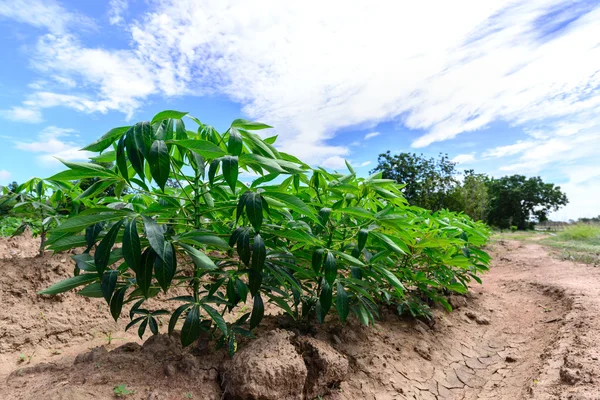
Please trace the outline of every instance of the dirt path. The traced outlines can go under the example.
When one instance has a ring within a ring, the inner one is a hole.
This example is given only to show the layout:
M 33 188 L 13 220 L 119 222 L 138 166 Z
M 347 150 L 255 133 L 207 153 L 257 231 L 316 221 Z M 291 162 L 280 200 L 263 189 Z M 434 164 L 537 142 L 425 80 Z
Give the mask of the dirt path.
M 500 242 L 493 246 L 493 265 L 482 286 L 474 285 L 471 296 L 450 298 L 456 310 L 450 314 L 437 310 L 434 324 L 399 319 L 391 309 L 374 328 L 366 328 L 353 321 L 343 327 L 333 320 L 319 327 L 315 337 L 329 343 L 350 361 L 350 372 L 341 386 L 324 398 L 339 399 L 571 399 L 600 399 L 600 387 L 596 382 L 600 374 L 600 269 L 555 259 L 545 248 L 535 243 Z M 0 364 L 0 398 L 5 399 L 112 399 L 114 385 L 125 384 L 136 391 L 128 399 L 221 399 L 219 364 L 227 356 L 215 351 L 207 357 L 198 357 L 175 348 L 170 343 L 157 341 L 145 346 L 127 345 L 110 352 L 127 341 L 142 343 L 131 333 L 124 333 L 122 323 L 113 323 L 100 299 L 83 299 L 72 294 L 61 295 L 58 300 L 36 297 L 35 291 L 71 273 L 63 255 L 41 259 L 20 257 L 0 261 Z M 120 341 L 88 353 L 92 349 L 103 344 L 101 330 L 111 330 Z M 34 356 L 29 364 L 17 361 L 20 353 Z M 277 319 L 272 318 L 268 328 L 277 327 Z

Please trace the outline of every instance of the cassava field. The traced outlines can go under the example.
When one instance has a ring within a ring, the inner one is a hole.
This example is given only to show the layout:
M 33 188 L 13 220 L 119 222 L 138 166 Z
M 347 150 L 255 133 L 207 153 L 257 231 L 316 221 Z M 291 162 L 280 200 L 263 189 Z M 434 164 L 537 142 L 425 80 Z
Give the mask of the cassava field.
M 0 238 L 0 391 L 2 399 L 225 399 L 525 399 L 598 399 L 600 272 L 591 264 L 563 256 L 559 248 L 545 246 L 536 236 L 491 238 L 489 228 L 461 213 L 428 210 L 408 205 L 398 184 L 377 174 L 360 178 L 348 163 L 346 175 L 310 167 L 292 155 L 276 150 L 276 137 L 263 138 L 255 132 L 270 126 L 238 119 L 223 134 L 183 112 L 164 111 L 150 121 L 114 129 L 84 149 L 97 154 L 91 163 L 65 163 L 66 170 L 46 179 L 33 179 L 2 194 L 0 208 L 18 223 L 12 238 Z

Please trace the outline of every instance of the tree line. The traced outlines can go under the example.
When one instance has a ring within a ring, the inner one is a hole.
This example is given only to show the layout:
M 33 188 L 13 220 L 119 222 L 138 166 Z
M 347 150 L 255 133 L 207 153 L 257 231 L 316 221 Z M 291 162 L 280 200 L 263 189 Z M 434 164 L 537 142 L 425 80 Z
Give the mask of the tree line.
M 457 168 L 457 163 L 450 160 L 447 154 L 440 154 L 437 158 L 411 153 L 403 153 L 392 155 L 389 151 L 378 156 L 378 165 L 370 172 L 382 172 L 384 179 L 392 179 L 405 186 L 403 192 L 410 205 L 436 210 L 447 209 L 451 211 L 463 212 L 472 218 L 502 229 L 531 229 L 537 223 L 547 221 L 549 213 L 557 210 L 568 203 L 567 197 L 558 186 L 545 182 L 539 177 L 527 177 L 519 174 L 498 178 L 494 178 L 482 173 L 477 173 L 472 169 L 466 170 L 461 174 Z

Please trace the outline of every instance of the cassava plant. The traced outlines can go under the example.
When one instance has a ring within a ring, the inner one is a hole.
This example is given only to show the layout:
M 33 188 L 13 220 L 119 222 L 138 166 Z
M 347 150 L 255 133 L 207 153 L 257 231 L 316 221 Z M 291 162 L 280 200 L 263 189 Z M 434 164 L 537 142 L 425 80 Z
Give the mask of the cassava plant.
M 47 245 L 56 252 L 83 246 L 84 253 L 73 256 L 79 274 L 43 290 L 41 294 L 54 294 L 81 287 L 80 295 L 104 298 L 115 320 L 119 318 L 125 305 L 130 305 L 128 329 L 136 325 L 140 336 L 149 328 L 154 335 L 159 332 L 158 316 L 169 315 L 168 332 L 172 333 L 181 319 L 181 341 L 185 347 L 198 339 L 204 330 L 216 333 L 219 343 L 234 353 L 238 334 L 249 336 L 262 319 L 266 302 L 274 304 L 300 323 L 315 319 L 322 322 L 333 310 L 343 322 L 352 314 L 366 325 L 373 323 L 382 305 L 395 306 L 401 313 L 426 314 L 429 301 L 449 307 L 444 297 L 450 291 L 465 293 L 471 280 L 488 267 L 489 256 L 479 248 L 487 241 L 488 228 L 460 214 L 443 211 L 436 213 L 407 205 L 399 185 L 376 174 L 366 178 L 359 177 L 348 163 L 347 175 L 313 168 L 274 147 L 276 136 L 263 138 L 256 133 L 271 126 L 239 119 L 222 133 L 183 112 L 163 111 L 148 122 L 113 129 L 83 150 L 101 153 L 97 158 L 114 163 L 113 168 L 89 163 L 63 162 L 68 169 L 51 177 L 49 181 L 69 183 L 92 177 L 97 190 L 85 196 L 85 209 L 63 221 L 52 230 Z M 172 297 L 174 311 L 147 308 L 147 300 L 175 288 L 188 294 Z M 239 305 L 251 302 L 251 312 L 238 314 Z M 116 188 L 111 198 L 104 195 L 106 187 Z M 184 124 L 184 116 L 196 126 L 192 131 Z

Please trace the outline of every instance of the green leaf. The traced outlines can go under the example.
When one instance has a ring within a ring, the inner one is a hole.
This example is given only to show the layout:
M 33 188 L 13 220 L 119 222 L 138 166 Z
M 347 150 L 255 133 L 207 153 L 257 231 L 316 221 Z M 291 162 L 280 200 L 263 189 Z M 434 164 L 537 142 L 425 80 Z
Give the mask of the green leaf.
M 76 215 L 67 219 L 60 225 L 53 229 L 53 233 L 66 232 L 79 232 L 84 229 L 99 222 L 110 222 L 130 215 L 131 211 L 124 211 L 120 210 L 108 211 L 103 210 L 93 214 Z
M 225 180 L 228 184 L 232 191 L 235 193 L 235 189 L 237 182 L 239 170 L 238 165 L 238 156 L 231 156 L 227 155 L 227 156 L 222 157 L 222 162 L 223 176 Z
M 195 231 L 191 231 L 183 234 L 177 238 L 177 241 L 183 242 L 189 244 L 198 244 L 217 248 L 226 250 L 230 250 L 231 248 L 225 240 L 219 237 L 206 232 Z
M 241 119 L 237 119 L 232 122 L 231 126 L 234 127 L 247 130 L 259 130 L 271 128 L 273 127 L 263 123 L 257 122 L 252 122 L 247 120 Z
M 213 270 L 217 269 L 217 268 L 213 261 L 205 254 L 203 252 L 183 243 L 179 243 L 179 246 L 183 248 L 187 254 L 198 268 L 206 270 Z
M 187 116 L 188 112 L 183 112 L 171 110 L 165 110 L 156 114 L 153 118 L 151 122 L 151 125 L 161 122 L 167 119 L 175 119 L 177 120 L 183 118 L 186 114 Z
M 184 347 L 190 345 L 200 337 L 201 330 L 200 321 L 200 312 L 198 304 L 194 304 L 190 311 L 188 313 L 181 331 L 181 342 Z
M 250 320 L 250 329 L 254 329 L 262 321 L 264 314 L 264 304 L 261 295 L 257 294 L 254 298 L 252 312 Z
M 373 265 L 372 267 L 381 273 L 386 280 L 395 288 L 396 288 L 399 294 L 400 294 L 404 293 L 405 289 L 405 288 L 398 278 L 391 272 L 383 267 L 378 265 Z
M 232 126 L 229 130 L 228 151 L 230 155 L 238 156 L 242 153 L 243 145 L 243 140 L 241 135 L 237 129 Z
M 369 231 L 365 229 L 360 229 L 359 233 L 358 234 L 358 250 L 361 251 L 362 251 L 366 244 L 368 236 Z
M 116 156 L 117 166 L 121 176 L 129 182 L 129 175 L 127 165 L 127 161 L 125 155 L 125 137 L 121 137 L 118 144 Z
M 85 297 L 96 298 L 104 298 L 103 293 L 101 287 L 101 283 L 99 282 L 94 282 L 89 285 L 85 287 L 76 294 L 78 294 Z
M 155 276 L 159 284 L 165 293 L 166 293 L 176 272 L 177 263 L 176 254 L 173 246 L 170 242 L 165 242 L 164 259 L 156 257 L 154 265 Z
M 210 185 L 213 185 L 214 183 L 216 173 L 220 164 L 221 160 L 220 158 L 214 160 L 210 163 L 208 175 Z
M 239 157 L 239 161 L 242 166 L 248 165 L 263 168 L 269 172 L 278 174 L 287 172 L 278 164 L 276 160 L 272 159 L 256 154 L 243 154 Z
M 171 140 L 166 143 L 170 144 L 174 144 L 183 147 L 196 153 L 200 155 L 206 159 L 213 159 L 221 157 L 226 155 L 226 152 L 216 145 L 210 142 L 203 140 L 188 139 L 186 140 Z
M 249 265 L 250 261 L 250 237 L 248 229 L 243 229 L 245 230 L 240 231 L 237 237 L 237 251 L 238 255 L 245 265 Z
M 250 293 L 253 297 L 256 296 L 260 289 L 262 284 L 263 276 L 263 272 L 261 271 L 256 271 L 252 269 L 251 268 L 248 274 L 248 286 Z
M 133 128 L 133 135 L 137 150 L 141 152 L 143 156 L 147 158 L 153 141 L 154 140 L 152 126 L 146 121 L 136 123 Z
M 155 253 L 152 248 L 146 248 L 141 258 L 140 267 L 136 274 L 136 280 L 137 284 L 145 298 L 148 298 L 150 291 L 149 291 L 152 281 L 152 274 L 154 265 L 157 257 Z
M 120 127 L 112 129 L 95 142 L 83 148 L 82 150 L 92 152 L 101 152 L 108 148 L 113 143 L 118 139 L 125 134 L 130 127 L 126 126 L 127 127 Z
M 53 295 L 65 292 L 79 286 L 81 286 L 96 280 L 98 279 L 98 275 L 94 273 L 95 274 L 83 274 L 68 278 L 36 293 L 42 295 Z
M 144 165 L 144 157 L 142 151 L 138 147 L 135 138 L 135 130 L 132 126 L 127 132 L 125 138 L 125 144 L 127 156 L 132 166 L 132 167 L 142 180 L 145 178 Z
M 337 269 L 335 257 L 332 251 L 328 251 L 326 256 L 325 263 L 325 269 L 324 271 L 325 275 L 325 279 L 328 283 L 330 287 L 334 282 L 337 276 Z
M 170 336 L 173 332 L 176 326 L 178 320 L 180 316 L 184 311 L 192 306 L 192 303 L 188 303 L 180 306 L 174 311 L 169 321 L 168 329 L 168 333 Z
M 315 249 L 312 254 L 312 265 L 313 271 L 317 274 L 319 274 L 321 270 L 323 264 L 324 258 L 324 249 L 320 248 L 319 249 Z
M 409 251 L 405 244 L 400 241 L 396 242 L 389 236 L 385 234 L 378 232 L 370 232 L 371 236 L 373 236 L 386 247 L 391 250 L 398 254 L 402 255 L 406 255 Z M 400 243 L 404 244 L 405 249 L 400 247 Z
M 251 267 L 254 271 L 258 272 L 262 270 L 264 266 L 266 258 L 266 247 L 264 242 L 261 236 L 257 233 L 254 238 L 253 244 L 252 261 Z
M 188 135 L 183 120 L 177 119 L 176 118 L 175 125 L 175 138 L 178 140 L 184 140 L 188 139 Z
M 155 220 L 151 218 L 146 216 L 142 216 L 142 220 L 143 219 L 146 236 L 152 248 L 161 259 L 163 258 L 164 254 L 165 242 L 164 233 L 162 229 Z
M 355 174 L 355 171 L 347 160 L 344 160 L 347 167 L 351 174 Z
M 80 180 L 86 178 L 113 178 L 118 177 L 114 172 L 100 165 L 92 163 L 76 163 L 59 160 L 70 169 L 56 174 L 49 178 L 49 180 L 64 181 Z
M 331 308 L 332 304 L 332 288 L 327 280 L 322 280 L 321 285 L 321 292 L 319 298 L 322 313 L 321 320 L 324 321 L 325 317 Z
M 333 251 L 335 254 L 342 258 L 346 261 L 351 265 L 358 266 L 364 266 L 365 264 L 361 261 L 354 257 L 345 253 L 337 251 Z
M 256 232 L 259 232 L 261 228 L 263 220 L 262 201 L 262 197 L 260 194 L 251 192 L 245 192 L 248 193 L 246 200 L 246 213 L 250 222 L 254 228 Z
M 310 218 L 316 222 L 319 222 L 310 208 L 301 200 L 297 197 L 286 193 L 270 191 L 266 191 L 261 194 L 265 197 L 271 198 L 276 200 L 284 204 L 288 208 L 293 211 L 297 212 Z
M 112 248 L 114 245 L 119 231 L 124 221 L 125 220 L 120 220 L 114 224 L 99 244 L 94 255 L 95 266 L 99 276 L 102 277 L 107 267 L 111 252 Z
M 104 298 L 110 306 L 112 296 L 114 291 L 116 287 L 119 271 L 117 270 L 109 270 L 102 275 L 101 284 L 101 288 L 102 294 Z
M 112 297 L 110 304 L 110 311 L 115 321 L 117 321 L 121 313 L 123 305 L 125 293 L 128 287 L 124 287 L 117 290 Z
M 345 290 L 342 285 L 338 282 L 337 286 L 336 307 L 339 316 L 342 322 L 345 322 L 349 314 L 349 298 Z
M 222 331 L 224 336 L 227 336 L 228 334 L 227 324 L 223 318 L 217 310 L 208 305 L 204 303 L 201 304 L 201 305 L 203 309 L 204 309 L 214 322 L 217 327 Z
M 141 245 L 136 223 L 136 218 L 131 218 L 125 225 L 122 246 L 124 259 L 130 268 L 135 272 L 137 272 L 139 268 L 141 257 Z
M 153 178 L 164 193 L 164 188 L 170 173 L 170 158 L 169 151 L 166 144 L 163 140 L 157 140 L 153 142 L 148 155 L 148 160 L 151 172 Z

